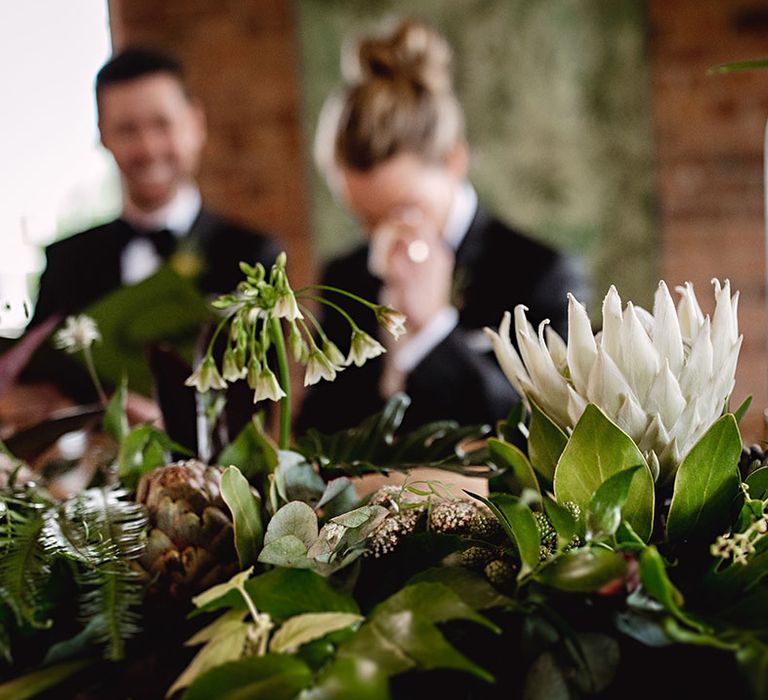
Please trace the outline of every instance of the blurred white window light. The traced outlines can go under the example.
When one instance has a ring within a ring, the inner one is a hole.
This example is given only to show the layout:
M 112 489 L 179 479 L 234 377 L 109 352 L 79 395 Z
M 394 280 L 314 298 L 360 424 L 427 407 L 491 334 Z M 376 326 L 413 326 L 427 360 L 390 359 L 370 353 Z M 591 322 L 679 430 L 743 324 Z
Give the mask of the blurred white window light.
M 119 211 L 119 178 L 110 155 L 99 145 L 93 84 L 97 71 L 110 56 L 111 48 L 106 0 L 29 0 L 23 3 L 0 3 L 0 64 L 7 67 L 0 73 L 0 94 L 4 95 L 0 116 L 0 284 L 0 337 L 18 337 L 24 330 L 36 296 L 38 279 L 44 265 L 43 247 L 48 243 L 111 218 Z

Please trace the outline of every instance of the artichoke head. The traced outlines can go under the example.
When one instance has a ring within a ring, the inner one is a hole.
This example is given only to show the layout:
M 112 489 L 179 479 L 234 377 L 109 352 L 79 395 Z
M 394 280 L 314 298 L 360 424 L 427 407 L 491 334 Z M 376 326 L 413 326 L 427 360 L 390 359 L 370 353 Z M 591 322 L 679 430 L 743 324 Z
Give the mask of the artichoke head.
M 147 547 L 139 562 L 150 583 L 150 592 L 167 594 L 178 599 L 188 598 L 234 575 L 239 568 L 234 545 L 233 526 L 229 511 L 221 496 L 219 487 L 222 469 L 194 460 L 187 460 L 160 467 L 142 477 L 137 487 L 136 500 L 146 507 L 149 523 Z

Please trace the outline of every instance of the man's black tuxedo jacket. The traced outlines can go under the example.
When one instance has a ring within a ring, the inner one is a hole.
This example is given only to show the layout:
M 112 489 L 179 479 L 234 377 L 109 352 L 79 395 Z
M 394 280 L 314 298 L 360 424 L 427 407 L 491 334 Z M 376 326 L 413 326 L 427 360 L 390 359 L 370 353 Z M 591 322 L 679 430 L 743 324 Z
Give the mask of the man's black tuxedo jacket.
M 583 277 L 574 261 L 510 228 L 479 210 L 457 252 L 454 275 L 455 301 L 459 309 L 459 325 L 408 374 L 405 391 L 413 399 L 405 418 L 404 427 L 414 427 L 437 419 L 454 419 L 463 424 L 490 423 L 505 417 L 518 397 L 504 376 L 491 352 L 474 350 L 470 346 L 483 326 L 497 328 L 505 312 L 522 303 L 529 308 L 528 316 L 535 328 L 542 319 L 550 319 L 552 327 L 565 338 L 567 330 L 567 291 L 583 299 L 585 290 Z M 322 382 L 311 387 L 305 397 L 296 427 L 300 433 L 311 427 L 327 432 L 356 425 L 365 417 L 379 410 L 384 405 L 378 389 L 384 357 L 378 357 L 360 368 L 352 366 L 339 373 L 334 382 Z M 367 271 L 368 245 L 363 246 L 330 263 L 324 274 L 323 283 L 346 289 L 374 302 L 378 300 L 382 282 Z M 322 323 L 329 336 L 345 352 L 349 346 L 349 326 L 341 315 L 323 306 Z M 343 297 L 326 292 L 327 297 L 344 306 L 363 329 L 379 339 L 384 331 L 377 326 L 373 313 L 358 304 L 347 304 Z
M 121 218 L 54 243 L 46 249 L 47 266 L 41 278 L 39 294 L 32 325 L 56 313 L 66 315 L 78 312 L 121 286 L 120 264 L 122 252 L 136 232 Z M 197 281 L 198 289 L 205 294 L 225 293 L 232 290 L 243 277 L 238 265 L 241 260 L 250 263 L 261 262 L 269 269 L 279 251 L 276 243 L 266 235 L 249 230 L 203 209 L 190 230 L 183 239 L 185 245 L 196 251 L 205 267 Z

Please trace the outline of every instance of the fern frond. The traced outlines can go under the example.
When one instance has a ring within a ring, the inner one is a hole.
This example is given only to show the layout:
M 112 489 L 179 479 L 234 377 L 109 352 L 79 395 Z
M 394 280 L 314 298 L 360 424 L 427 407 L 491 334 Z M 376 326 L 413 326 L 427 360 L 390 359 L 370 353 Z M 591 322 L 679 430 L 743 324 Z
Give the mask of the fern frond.
M 141 578 L 125 560 L 117 560 L 102 565 L 84 575 L 82 582 L 87 589 L 81 599 L 81 619 L 94 626 L 94 642 L 106 644 L 105 657 L 114 661 L 123 659 L 125 650 L 125 640 L 138 633 L 140 617 L 138 610 L 143 598 L 143 586 Z
M 0 596 L 13 611 L 19 625 L 27 623 L 39 628 L 49 627 L 52 621 L 40 619 L 42 591 L 50 571 L 49 557 L 41 543 L 41 535 L 45 526 L 45 514 L 39 513 L 27 519 L 20 519 L 15 522 L 13 536 L 7 540 L 6 548 L 0 561 Z

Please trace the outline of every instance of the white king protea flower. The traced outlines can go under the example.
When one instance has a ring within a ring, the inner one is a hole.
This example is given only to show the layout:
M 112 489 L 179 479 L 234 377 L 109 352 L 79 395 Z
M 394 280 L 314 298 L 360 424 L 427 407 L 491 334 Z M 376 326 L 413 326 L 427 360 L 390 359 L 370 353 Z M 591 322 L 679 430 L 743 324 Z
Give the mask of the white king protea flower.
M 712 319 L 702 313 L 691 283 L 676 288 L 681 297 L 676 309 L 665 283 L 660 281 L 652 314 L 628 302 L 625 309 L 613 285 L 604 299 L 602 332 L 594 336 L 585 308 L 569 294 L 568 345 L 543 322 L 536 333 L 526 317 L 524 305 L 515 307 L 516 350 L 509 338 L 511 315 L 506 312 L 498 333 L 486 329 L 501 367 L 519 394 L 533 401 L 564 430 L 572 430 L 589 402 L 594 403 L 633 439 L 648 458 L 652 470 L 664 481 L 705 431 L 719 417 L 734 386 L 734 378 L 741 341 L 737 320 L 738 292 L 731 296 L 729 280 L 723 285 L 713 279 L 716 305 Z

